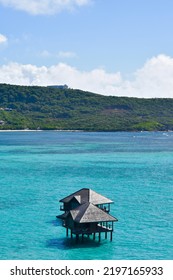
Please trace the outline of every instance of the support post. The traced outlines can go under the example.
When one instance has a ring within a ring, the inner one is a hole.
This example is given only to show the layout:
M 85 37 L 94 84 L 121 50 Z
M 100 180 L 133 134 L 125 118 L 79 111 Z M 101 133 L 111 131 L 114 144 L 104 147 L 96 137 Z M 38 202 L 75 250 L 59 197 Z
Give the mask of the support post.
M 66 228 L 66 235 L 68 238 L 68 228 Z
M 112 237 L 113 233 L 112 235 L 113 231 L 111 231 L 110 234 L 110 241 L 112 241 Z
M 99 243 L 101 240 L 101 232 L 99 232 Z
M 76 243 L 78 243 L 79 239 L 79 234 L 76 234 Z

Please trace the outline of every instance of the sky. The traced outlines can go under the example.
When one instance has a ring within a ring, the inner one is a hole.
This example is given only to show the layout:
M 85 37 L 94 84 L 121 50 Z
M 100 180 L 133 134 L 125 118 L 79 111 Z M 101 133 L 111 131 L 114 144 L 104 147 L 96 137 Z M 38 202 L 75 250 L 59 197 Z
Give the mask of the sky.
M 124 96 L 144 98 L 167 97 L 173 98 L 173 0 L 61 0 L 0 0 L 0 83 L 23 85 L 38 85 L 42 86 L 67 84 L 71 88 L 76 88 L 105 95 Z

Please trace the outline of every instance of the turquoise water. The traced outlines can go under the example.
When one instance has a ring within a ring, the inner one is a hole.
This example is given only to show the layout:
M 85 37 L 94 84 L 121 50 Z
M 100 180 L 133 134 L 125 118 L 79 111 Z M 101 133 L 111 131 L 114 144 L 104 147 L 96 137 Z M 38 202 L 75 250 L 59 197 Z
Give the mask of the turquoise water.
M 0 132 L 0 139 L 0 259 L 59 259 L 63 260 L 90 259 L 173 259 L 173 133 L 152 132 L 134 133 L 96 133 L 74 132 Z M 101 241 L 85 238 L 83 243 L 78 243 L 65 236 L 65 230 L 55 216 L 60 213 L 58 200 L 84 187 L 90 188 L 115 201 L 111 208 L 111 214 L 118 218 L 113 236 L 113 241 L 105 240 L 103 235 Z

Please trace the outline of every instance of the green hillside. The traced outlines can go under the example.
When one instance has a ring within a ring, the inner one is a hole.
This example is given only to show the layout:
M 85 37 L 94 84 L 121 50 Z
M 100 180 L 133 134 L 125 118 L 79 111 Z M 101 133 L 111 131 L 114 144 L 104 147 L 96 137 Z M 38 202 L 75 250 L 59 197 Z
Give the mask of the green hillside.
M 144 99 L 120 97 L 105 96 L 75 89 L 47 87 L 25 86 L 18 86 L 14 85 L 0 84 L 0 129 L 55 129 L 74 130 L 97 131 L 114 131 L 163 130 L 173 130 L 173 99 Z

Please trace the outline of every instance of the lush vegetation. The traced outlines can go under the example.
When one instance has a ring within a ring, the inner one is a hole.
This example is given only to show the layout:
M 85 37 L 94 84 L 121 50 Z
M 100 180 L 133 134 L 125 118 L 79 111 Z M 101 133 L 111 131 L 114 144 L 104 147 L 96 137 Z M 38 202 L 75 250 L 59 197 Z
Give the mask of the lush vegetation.
M 50 87 L 22 86 L 0 84 L 0 129 L 55 129 L 74 130 L 97 131 L 130 131 L 147 130 L 151 131 L 156 130 L 173 130 L 173 99 L 143 99 L 123 97 L 117 97 L 105 96 L 75 89 L 70 89 L 66 88 L 62 89 Z

